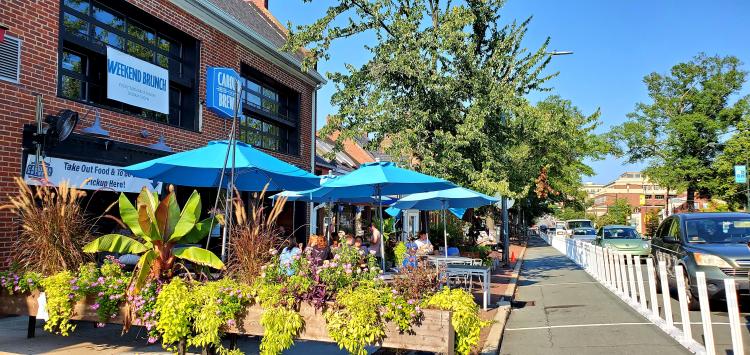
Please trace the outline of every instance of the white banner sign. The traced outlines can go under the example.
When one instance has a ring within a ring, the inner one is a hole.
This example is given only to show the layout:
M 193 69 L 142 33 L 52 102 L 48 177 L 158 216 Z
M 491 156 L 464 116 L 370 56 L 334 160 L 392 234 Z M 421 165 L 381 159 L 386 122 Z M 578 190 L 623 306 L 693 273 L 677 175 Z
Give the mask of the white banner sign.
M 161 182 L 154 183 L 152 180 L 135 177 L 115 166 L 56 158 L 48 157 L 42 160 L 47 171 L 48 183 L 58 186 L 63 181 L 68 181 L 71 186 L 89 190 L 104 190 L 122 192 L 140 192 L 144 186 L 151 191 L 160 191 L 162 186 Z M 43 185 L 44 173 L 41 165 L 37 165 L 35 155 L 29 155 L 24 170 L 24 179 L 28 185 Z
M 169 74 L 166 69 L 126 54 L 107 46 L 107 98 L 135 106 L 165 114 L 169 114 Z

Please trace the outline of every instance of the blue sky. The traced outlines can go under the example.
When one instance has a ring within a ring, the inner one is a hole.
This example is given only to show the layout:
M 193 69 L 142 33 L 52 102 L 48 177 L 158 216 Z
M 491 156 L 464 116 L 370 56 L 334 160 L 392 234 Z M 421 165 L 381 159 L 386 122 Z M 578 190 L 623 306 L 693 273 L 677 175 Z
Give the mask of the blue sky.
M 553 93 L 569 99 L 587 114 L 601 108 L 602 132 L 622 122 L 637 102 L 649 99 L 641 79 L 650 72 L 666 72 L 674 64 L 688 60 L 698 52 L 738 56 L 745 64 L 744 69 L 750 71 L 750 1 L 738 0 L 674 0 L 668 1 L 640 0 L 618 1 L 588 0 L 561 1 L 549 0 L 509 0 L 503 11 L 504 21 L 521 20 L 533 15 L 525 41 L 527 47 L 535 49 L 549 36 L 551 40 L 550 49 L 575 51 L 573 55 L 555 57 L 548 68 L 550 72 L 559 71 L 560 75 L 549 83 Z M 306 4 L 301 0 L 269 0 L 270 10 L 282 23 L 309 24 L 323 14 L 333 0 L 316 0 Z M 331 46 L 331 60 L 319 63 L 320 73 L 344 70 L 344 64 L 362 65 L 370 56 L 362 46 L 373 41 L 373 36 L 365 36 L 341 41 Z M 611 157 L 590 163 L 597 175 L 584 177 L 583 181 L 609 182 L 626 170 L 639 170 L 639 165 L 628 165 Z M 337 111 L 329 102 L 335 88 L 329 83 L 319 91 L 319 127 L 323 124 L 326 115 Z M 531 101 L 537 101 L 550 93 L 529 95 Z M 750 94 L 750 84 L 745 84 L 742 95 Z

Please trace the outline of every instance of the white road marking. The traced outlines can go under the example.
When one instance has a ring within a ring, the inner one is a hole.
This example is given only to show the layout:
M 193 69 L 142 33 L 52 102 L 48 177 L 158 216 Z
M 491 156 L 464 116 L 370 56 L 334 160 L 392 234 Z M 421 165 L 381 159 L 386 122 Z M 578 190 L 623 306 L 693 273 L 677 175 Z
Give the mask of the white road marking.
M 634 325 L 653 325 L 653 323 L 647 322 L 627 322 L 623 323 L 616 323 L 584 324 L 562 325 L 557 325 L 536 327 L 514 328 L 506 328 L 505 331 L 512 331 L 535 330 L 547 329 L 562 328 L 567 328 L 590 327 L 611 326 Z
M 555 286 L 568 285 L 589 284 L 596 284 L 600 283 L 596 281 L 592 281 L 590 282 L 577 282 L 559 283 L 543 284 L 523 285 L 518 286 L 519 288 L 522 287 L 538 287 Z

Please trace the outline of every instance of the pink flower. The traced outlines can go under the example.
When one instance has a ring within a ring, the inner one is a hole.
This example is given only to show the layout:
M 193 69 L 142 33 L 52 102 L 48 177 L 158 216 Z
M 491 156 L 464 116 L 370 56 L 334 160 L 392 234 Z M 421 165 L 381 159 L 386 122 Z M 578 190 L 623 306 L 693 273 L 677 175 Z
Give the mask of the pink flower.
M 101 306 L 97 303 L 94 304 L 89 307 L 93 310 L 96 310 Z
M 410 305 L 414 304 L 414 300 L 412 299 L 410 299 L 406 302 Z
M 398 291 L 396 289 L 392 289 L 392 294 L 396 295 L 397 293 L 398 295 Z
M 371 250 L 369 251 L 370 255 L 375 255 L 376 254 L 375 250 Z
M 228 319 L 226 323 L 227 325 L 228 326 L 233 327 L 237 324 L 236 323 L 234 319 L 229 319 L 229 321 Z
M 148 343 L 151 344 L 155 343 L 158 339 L 155 337 L 150 336 L 148 339 Z
M 416 312 L 420 312 L 421 310 L 422 309 L 418 306 L 416 306 L 415 309 Z

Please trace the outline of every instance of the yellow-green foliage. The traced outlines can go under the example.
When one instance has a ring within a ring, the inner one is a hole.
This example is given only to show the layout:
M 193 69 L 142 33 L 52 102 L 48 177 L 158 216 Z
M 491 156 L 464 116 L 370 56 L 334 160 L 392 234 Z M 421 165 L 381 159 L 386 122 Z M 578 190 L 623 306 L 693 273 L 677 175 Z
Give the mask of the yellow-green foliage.
M 157 298 L 155 310 L 158 315 L 157 329 L 162 338 L 162 344 L 164 348 L 173 351 L 177 343 L 182 339 L 186 339 L 191 333 L 193 322 L 191 318 L 196 305 L 186 282 L 179 278 L 174 278 L 171 282 L 165 285 L 161 290 Z
M 75 325 L 70 324 L 69 320 L 73 312 L 73 306 L 79 297 L 74 288 L 75 280 L 71 271 L 64 271 L 48 277 L 41 280 L 41 284 L 45 292 L 47 301 L 47 308 L 49 316 L 48 320 L 44 323 L 44 330 L 66 336 L 75 329 Z
M 479 342 L 481 328 L 491 323 L 483 320 L 479 319 L 479 309 L 471 294 L 461 289 L 450 289 L 446 287 L 425 301 L 424 302 L 425 308 L 435 308 L 443 310 L 448 310 L 453 312 L 451 321 L 456 333 L 456 351 L 460 354 L 469 354 L 474 346 Z
M 374 286 L 363 284 L 356 288 L 342 290 L 337 296 L 337 309 L 330 309 L 324 313 L 327 324 L 327 328 L 332 339 L 336 341 L 339 347 L 357 355 L 367 355 L 365 347 L 381 340 L 385 334 L 384 325 L 379 313 L 381 303 L 380 298 L 381 290 Z
M 294 344 L 294 338 L 302 328 L 304 324 L 303 319 L 299 313 L 291 309 L 283 307 L 275 307 L 266 310 L 262 313 L 260 323 L 264 329 L 264 335 L 260 347 L 261 354 L 265 355 L 280 354 Z
M 211 345 L 217 349 L 219 353 L 228 353 L 228 349 L 224 348 L 221 343 L 222 327 L 233 324 L 238 315 L 245 309 L 246 304 L 251 303 L 250 291 L 248 286 L 227 278 L 216 281 L 207 282 L 193 288 L 191 295 L 194 299 L 195 304 L 193 317 L 193 326 L 194 334 L 188 341 L 188 345 L 200 347 Z

